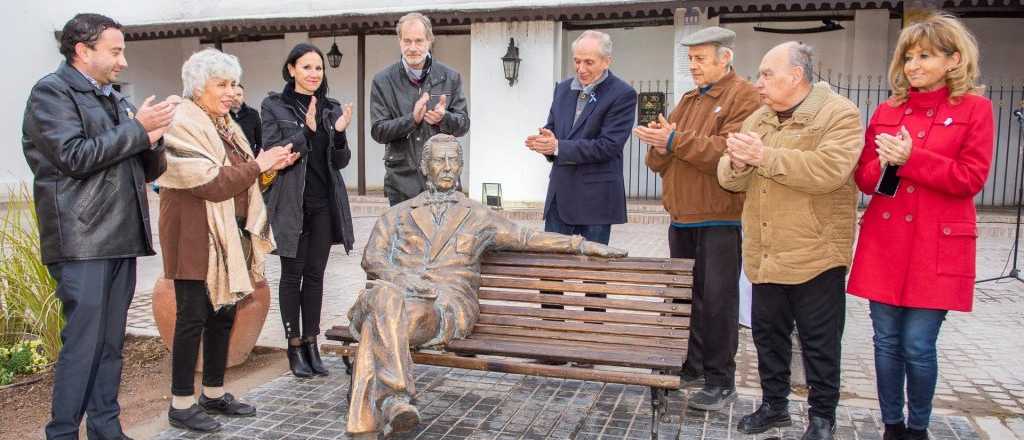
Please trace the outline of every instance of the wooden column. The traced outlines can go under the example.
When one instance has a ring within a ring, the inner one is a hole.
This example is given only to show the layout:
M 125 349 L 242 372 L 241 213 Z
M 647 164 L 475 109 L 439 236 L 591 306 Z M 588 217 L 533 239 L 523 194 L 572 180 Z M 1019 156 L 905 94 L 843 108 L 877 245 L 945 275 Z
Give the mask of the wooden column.
M 366 195 L 367 191 L 366 186 L 366 146 L 365 148 L 366 131 L 370 125 L 366 123 L 366 102 L 365 98 L 366 82 L 366 56 L 365 52 L 366 48 L 366 37 L 365 33 L 358 33 L 357 38 L 357 118 L 359 122 L 357 154 L 358 160 L 357 166 L 358 174 L 358 195 Z

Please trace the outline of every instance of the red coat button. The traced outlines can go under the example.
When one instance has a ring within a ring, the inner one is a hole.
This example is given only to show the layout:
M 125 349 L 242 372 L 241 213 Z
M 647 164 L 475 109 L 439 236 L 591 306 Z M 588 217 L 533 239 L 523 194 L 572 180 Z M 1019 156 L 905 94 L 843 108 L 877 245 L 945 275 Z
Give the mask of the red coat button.
M 923 139 L 924 138 L 926 134 L 925 131 L 922 130 L 917 133 L 917 137 L 921 139 Z
M 909 193 L 913 193 L 915 191 L 915 187 L 913 185 L 909 185 L 906 190 L 908 194 Z
M 934 111 L 933 109 L 929 109 L 926 113 L 926 116 L 929 117 L 933 117 L 934 115 Z
M 944 227 L 943 230 L 943 234 L 946 235 L 951 235 L 952 230 L 948 227 Z
M 912 222 L 913 220 L 913 215 L 909 214 L 908 213 L 905 217 L 905 221 L 908 222 Z
M 882 217 L 883 219 L 887 220 L 891 218 L 891 214 L 888 212 L 883 212 Z
M 910 115 L 912 113 L 912 109 L 911 108 L 907 108 L 904 113 L 907 115 Z

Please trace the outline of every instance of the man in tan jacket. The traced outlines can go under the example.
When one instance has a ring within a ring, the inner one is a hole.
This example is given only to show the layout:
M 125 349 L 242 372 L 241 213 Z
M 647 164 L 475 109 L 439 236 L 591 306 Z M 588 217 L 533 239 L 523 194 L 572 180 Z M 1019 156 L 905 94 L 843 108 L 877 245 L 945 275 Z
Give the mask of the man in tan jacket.
M 637 127 L 634 131 L 640 140 L 650 145 L 646 158 L 646 165 L 661 175 L 664 183 L 663 205 L 673 218 L 668 231 L 670 256 L 695 259 L 690 334 L 686 358 L 680 375 L 684 386 L 704 382 L 703 388 L 688 399 L 690 408 L 712 411 L 721 410 L 735 399 L 735 356 L 738 345 L 738 326 L 740 259 L 740 219 L 744 196 L 721 189 L 716 178 L 717 164 L 726 148 L 726 135 L 739 130 L 742 122 L 761 105 L 757 91 L 752 84 L 735 74 L 732 68 L 734 32 L 720 27 L 709 27 L 686 37 L 681 43 L 687 46 L 691 73 L 698 87 L 686 93 L 666 120 Z
M 756 86 L 765 105 L 745 120 L 740 132 L 728 136 L 726 153 L 719 162 L 717 172 L 720 184 L 727 190 L 747 193 L 742 218 L 744 236 L 743 249 L 744 270 L 753 284 L 752 317 L 753 338 L 757 351 L 763 398 L 760 409 L 740 420 L 737 430 L 750 434 L 790 424 L 788 406 L 792 330 L 796 324 L 807 370 L 809 417 L 803 440 L 832 439 L 839 395 L 841 339 L 845 317 L 845 274 L 851 259 L 857 192 L 851 176 L 864 140 L 857 106 L 832 91 L 826 83 L 811 84 L 813 55 L 811 47 L 790 41 L 772 49 L 763 57 Z

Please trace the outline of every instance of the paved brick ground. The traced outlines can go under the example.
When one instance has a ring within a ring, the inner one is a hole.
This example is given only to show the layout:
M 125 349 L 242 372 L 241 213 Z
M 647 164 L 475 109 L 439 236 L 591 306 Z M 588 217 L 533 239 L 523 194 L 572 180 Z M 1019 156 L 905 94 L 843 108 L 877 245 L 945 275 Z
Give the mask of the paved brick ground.
M 939 338 L 940 374 L 935 404 L 938 414 L 1003 417 L 1011 430 L 1024 439 L 1024 369 L 1021 365 L 1024 339 L 1024 282 L 1004 281 L 980 284 L 976 292 L 975 310 L 971 313 L 950 313 Z M 876 407 L 870 322 L 865 301 L 848 296 L 846 329 L 843 340 L 842 402 L 858 407 Z M 345 316 L 365 278 L 360 266 L 361 248 L 354 249 L 349 256 L 339 247 L 334 247 L 325 280 L 326 295 L 322 319 L 324 328 L 348 322 Z M 596 395 L 618 391 L 616 401 L 624 405 L 633 404 L 631 424 L 622 427 L 622 418 L 588 415 L 584 427 L 574 431 L 577 438 L 623 438 L 644 430 L 643 421 L 647 403 L 639 404 L 646 391 L 635 387 L 601 387 Z M 307 397 L 319 396 L 307 405 L 320 405 L 322 411 L 334 411 L 332 418 L 339 418 L 346 382 L 340 374 L 330 380 L 293 383 L 283 378 L 254 392 L 252 397 L 263 405 L 265 399 L 279 399 L 275 386 L 289 392 L 299 392 L 313 386 L 317 391 L 309 391 Z M 515 376 L 461 381 L 457 378 L 475 377 L 465 372 L 427 368 L 420 371 L 422 379 L 439 381 L 421 389 L 446 395 L 465 388 L 479 395 L 484 385 L 519 390 L 532 385 L 534 380 Z M 628 224 L 614 226 L 611 245 L 629 249 L 631 255 L 663 257 L 668 255 L 664 224 Z M 994 276 L 1004 272 L 1012 238 L 1012 226 L 997 223 L 983 226 L 978 248 L 978 278 Z M 151 312 L 151 288 L 160 271 L 159 256 L 141 259 L 139 289 L 129 315 L 129 332 L 156 335 Z M 743 396 L 728 417 L 736 417 L 750 411 L 759 391 L 756 356 L 749 330 L 741 329 L 736 381 Z M 695 425 L 695 414 L 685 414 L 687 422 L 682 425 L 680 438 L 734 438 L 726 428 L 735 424 L 735 420 L 718 416 L 701 419 L 703 424 Z M 857 426 L 877 423 L 877 413 L 859 408 L 844 408 L 850 431 L 844 438 L 877 438 L 877 432 Z M 284 347 L 285 343 L 277 302 L 272 300 L 272 309 L 259 341 L 260 345 Z M 934 438 L 974 438 L 966 433 L 970 424 L 965 418 L 941 417 L 933 427 Z M 355 219 L 356 246 L 365 243 L 376 216 L 368 213 Z M 276 297 L 280 268 L 277 257 L 269 257 L 267 270 L 272 292 Z M 478 429 L 472 438 L 492 438 L 480 432 L 495 432 L 498 438 L 510 438 L 505 430 L 495 430 L 492 422 L 487 429 Z M 571 386 L 557 381 L 540 381 L 539 388 Z M 528 399 L 530 409 L 548 404 L 535 399 Z M 436 429 L 417 438 L 441 438 Z M 537 221 L 524 220 L 519 222 L 537 228 L 543 226 Z M 534 438 L 537 433 L 523 431 L 521 438 Z M 578 384 L 587 390 L 601 384 Z M 587 428 L 601 423 L 603 428 L 597 431 Z M 677 401 L 673 406 L 681 411 L 682 405 Z M 793 414 L 803 413 L 794 405 Z M 551 431 L 550 438 L 560 438 Z M 322 396 L 342 397 L 333 400 Z
M 419 390 L 418 402 L 422 419 L 416 431 L 394 436 L 395 440 L 513 440 L 568 439 L 587 440 L 610 439 L 650 439 L 651 417 L 648 389 L 641 387 L 461 370 L 424 366 L 417 366 L 416 383 Z M 163 432 L 156 439 L 335 439 L 344 437 L 344 419 L 347 409 L 346 397 L 349 383 L 339 359 L 328 356 L 325 360 L 336 374 L 326 378 L 301 380 L 285 375 L 248 393 L 243 399 L 258 406 L 258 416 L 245 419 L 219 418 L 226 426 L 220 433 L 201 435 L 171 428 Z M 660 424 L 659 439 L 745 439 L 800 438 L 805 424 L 805 407 L 796 401 L 790 407 L 794 422 L 791 427 L 772 430 L 756 436 L 741 435 L 733 429 L 737 418 L 753 410 L 759 399 L 745 396 L 735 402 L 728 412 L 712 413 L 684 410 L 686 394 L 674 391 L 670 396 L 671 421 Z M 837 414 L 837 439 L 880 439 L 880 416 L 876 410 L 842 407 Z M 961 440 L 980 439 L 968 419 L 962 416 L 934 416 L 929 433 L 937 440 Z

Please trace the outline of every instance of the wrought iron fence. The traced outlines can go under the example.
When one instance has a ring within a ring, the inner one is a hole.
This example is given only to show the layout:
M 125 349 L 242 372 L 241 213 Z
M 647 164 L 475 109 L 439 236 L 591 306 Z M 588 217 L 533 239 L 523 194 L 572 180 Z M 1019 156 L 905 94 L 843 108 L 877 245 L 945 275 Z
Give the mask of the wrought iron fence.
M 976 196 L 975 202 L 978 206 L 999 207 L 1015 205 L 1016 200 L 1016 189 L 1022 178 L 1020 164 L 1024 157 L 1021 153 L 1024 142 L 1024 136 L 1012 113 L 1024 100 L 1024 80 L 995 80 L 981 82 L 987 85 L 985 95 L 992 102 L 994 122 L 994 148 L 993 161 L 987 181 L 981 193 Z M 883 75 L 856 76 L 834 73 L 829 69 L 819 69 L 818 79 L 828 82 L 836 92 L 848 98 L 859 108 L 863 123 L 865 127 L 878 104 L 885 101 L 890 94 L 887 81 Z M 628 197 L 640 199 L 657 199 L 661 197 L 662 185 L 660 176 L 648 169 L 644 162 L 648 146 L 640 142 L 634 135 L 627 141 L 624 152 L 624 175 Z M 662 92 L 666 94 L 666 112 L 670 111 L 676 103 L 670 80 L 636 81 L 630 83 L 638 92 Z
M 627 197 L 637 199 L 660 199 L 662 190 L 661 177 L 646 166 L 645 162 L 648 146 L 640 141 L 635 135 L 631 135 L 624 148 L 623 172 Z M 676 101 L 670 80 L 655 80 L 653 81 L 631 81 L 631 84 L 638 93 L 647 92 L 660 92 L 665 93 L 666 116 L 675 106 Z

